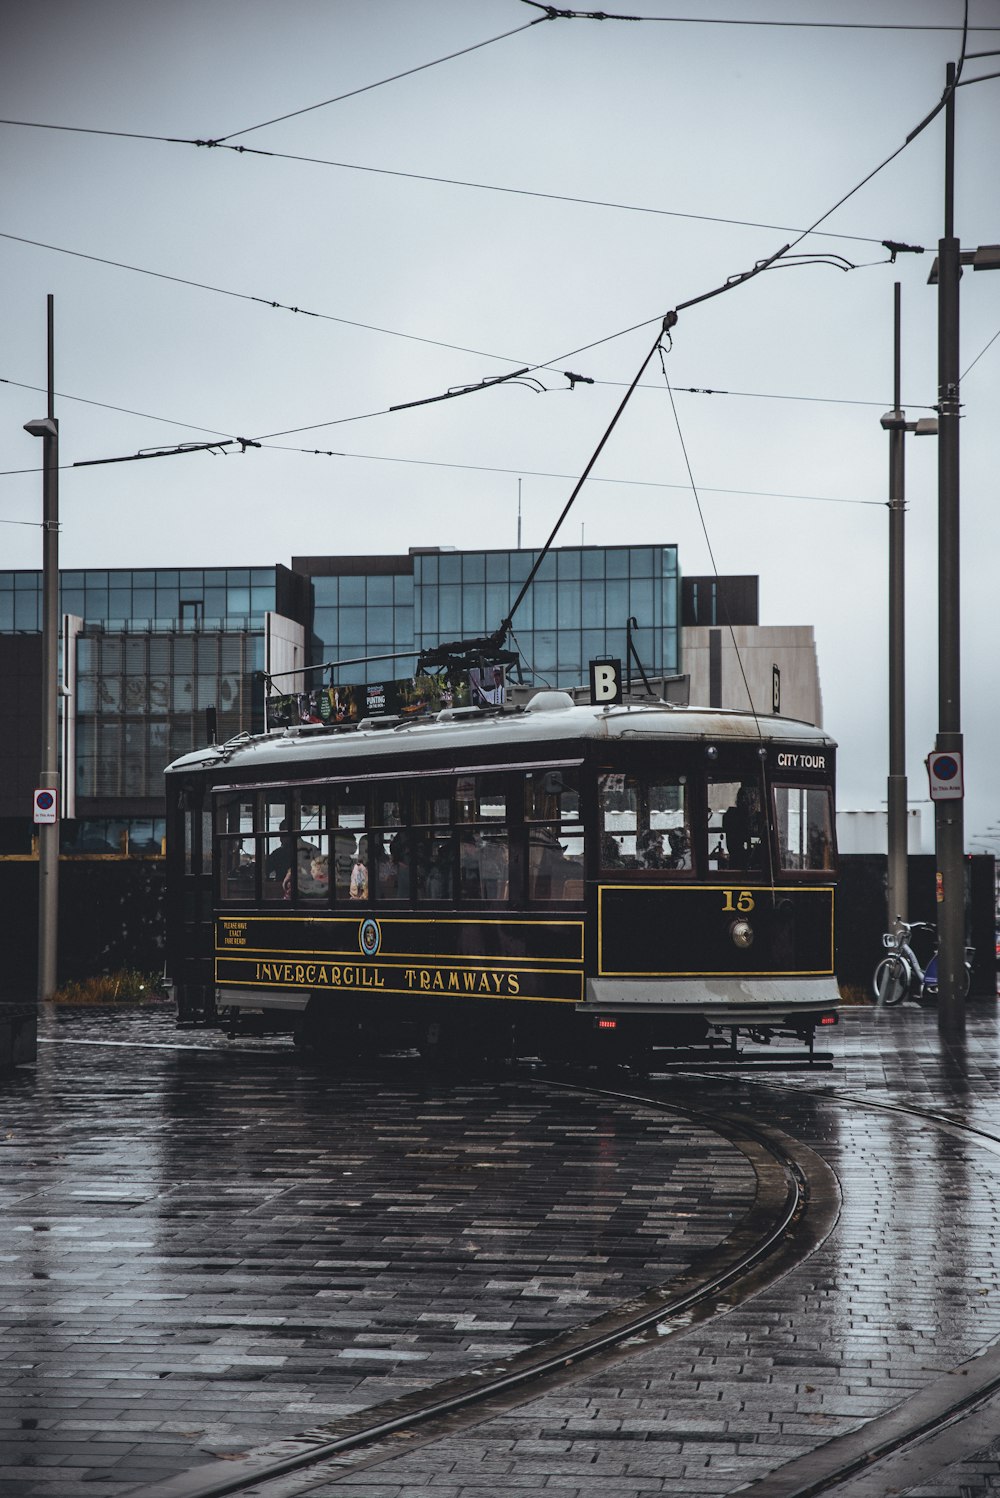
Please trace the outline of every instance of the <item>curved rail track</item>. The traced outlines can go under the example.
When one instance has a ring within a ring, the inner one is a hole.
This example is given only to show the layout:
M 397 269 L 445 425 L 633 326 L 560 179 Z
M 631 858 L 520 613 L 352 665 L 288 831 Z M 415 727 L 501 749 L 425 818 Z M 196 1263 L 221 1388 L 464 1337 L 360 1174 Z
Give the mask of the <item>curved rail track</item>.
M 352 1421 L 314 1431 L 293 1441 L 283 1440 L 238 1462 L 207 1464 L 134 1492 L 133 1498 L 217 1498 L 248 1491 L 264 1496 L 279 1479 L 282 1498 L 344 1475 L 346 1460 L 357 1470 L 357 1452 L 383 1463 L 404 1448 L 411 1452 L 415 1433 L 427 1442 L 511 1407 L 529 1396 L 640 1350 L 737 1305 L 763 1289 L 811 1253 L 833 1228 L 839 1211 L 839 1189 L 834 1174 L 815 1152 L 775 1130 L 741 1116 L 667 1102 L 648 1091 L 626 1093 L 569 1084 L 542 1084 L 677 1114 L 715 1131 L 737 1146 L 752 1164 L 758 1183 L 756 1203 L 737 1228 L 694 1270 L 622 1304 L 616 1310 L 508 1360 L 359 1413 Z M 300 1473 L 301 1487 L 286 1479 Z

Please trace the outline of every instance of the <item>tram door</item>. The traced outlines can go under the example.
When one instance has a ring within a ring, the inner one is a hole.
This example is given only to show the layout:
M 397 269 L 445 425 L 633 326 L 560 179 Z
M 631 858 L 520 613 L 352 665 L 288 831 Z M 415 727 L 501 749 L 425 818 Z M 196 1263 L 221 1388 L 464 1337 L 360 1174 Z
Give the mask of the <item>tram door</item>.
M 211 805 L 202 784 L 194 780 L 183 783 L 168 804 L 167 881 L 167 934 L 168 976 L 173 980 L 179 1024 L 211 1023 L 215 1017 Z

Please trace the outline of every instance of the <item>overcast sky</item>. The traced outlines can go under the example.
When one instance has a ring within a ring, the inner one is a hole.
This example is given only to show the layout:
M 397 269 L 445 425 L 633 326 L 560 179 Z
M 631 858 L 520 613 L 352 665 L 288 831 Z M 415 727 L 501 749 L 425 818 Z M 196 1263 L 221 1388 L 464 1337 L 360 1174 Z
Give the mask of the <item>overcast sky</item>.
M 914 420 L 937 400 L 936 291 L 926 281 L 943 223 L 944 115 L 856 192 L 936 105 L 961 44 L 962 0 L 635 0 L 623 9 L 645 21 L 551 19 L 522 0 L 53 0 L 4 8 L 0 90 L 5 118 L 107 133 L 0 126 L 4 190 L 1 245 L 0 470 L 32 469 L 42 448 L 21 426 L 44 413 L 46 293 L 55 295 L 57 408 L 63 464 L 239 435 L 265 441 L 242 456 L 204 453 L 62 472 L 61 566 L 271 565 L 297 555 L 516 545 L 519 490 L 524 546 L 541 545 L 669 311 L 750 269 L 851 196 L 795 251 L 838 257 L 832 264 L 783 265 L 681 313 L 663 366 L 656 356 L 559 536 L 560 543 L 677 543 L 683 572 L 758 573 L 762 623 L 815 626 L 827 726 L 841 743 L 841 806 L 873 809 L 884 803 L 887 766 L 887 440 L 878 417 L 892 405 L 892 283 L 903 284 L 903 403 Z M 1000 276 L 965 274 L 962 284 L 962 494 L 963 700 L 970 842 L 1000 822 L 997 764 L 998 500 Z M 907 438 L 908 768 L 911 799 L 927 797 L 924 762 L 937 730 L 936 441 Z M 999 241 L 1000 78 L 958 91 L 955 229 L 965 247 Z M 39 567 L 41 477 L 32 471 L 0 479 L 2 567 Z M 971 0 L 968 50 L 1000 48 L 1000 2 Z M 389 410 L 524 367 L 531 379 L 393 413 Z M 889 265 L 883 238 L 927 247 Z M 725 20 L 858 23 L 853 27 L 723 24 Z M 997 58 L 965 63 L 964 79 L 997 70 Z

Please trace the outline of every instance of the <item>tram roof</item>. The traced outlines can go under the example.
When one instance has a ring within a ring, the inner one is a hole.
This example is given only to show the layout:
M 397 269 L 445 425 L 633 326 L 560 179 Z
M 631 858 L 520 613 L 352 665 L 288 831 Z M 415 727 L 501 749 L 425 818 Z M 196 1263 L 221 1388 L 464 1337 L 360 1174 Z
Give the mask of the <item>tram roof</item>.
M 499 710 L 449 709 L 421 718 L 374 718 L 351 726 L 303 725 L 271 730 L 257 736 L 243 735 L 224 744 L 207 746 L 181 757 L 167 767 L 166 774 L 218 768 L 271 771 L 306 761 L 318 764 L 363 756 L 380 763 L 401 755 L 447 748 L 451 751 L 554 744 L 593 739 L 793 743 L 833 749 L 836 742 L 820 728 L 798 720 L 734 710 L 675 706 L 657 702 L 600 707 L 576 704 L 567 692 L 548 691 L 537 694 L 524 708 Z

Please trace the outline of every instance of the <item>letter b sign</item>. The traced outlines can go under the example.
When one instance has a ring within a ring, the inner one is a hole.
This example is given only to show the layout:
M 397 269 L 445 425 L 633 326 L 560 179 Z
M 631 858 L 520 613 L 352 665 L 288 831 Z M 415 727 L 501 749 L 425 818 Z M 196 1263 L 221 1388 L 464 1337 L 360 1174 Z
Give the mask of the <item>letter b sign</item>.
M 620 660 L 607 659 L 589 662 L 590 686 L 590 696 L 592 705 L 603 706 L 622 703 L 622 673 Z

